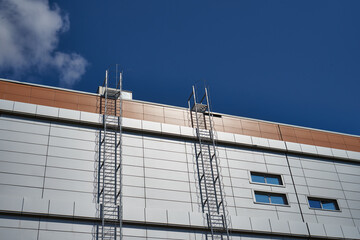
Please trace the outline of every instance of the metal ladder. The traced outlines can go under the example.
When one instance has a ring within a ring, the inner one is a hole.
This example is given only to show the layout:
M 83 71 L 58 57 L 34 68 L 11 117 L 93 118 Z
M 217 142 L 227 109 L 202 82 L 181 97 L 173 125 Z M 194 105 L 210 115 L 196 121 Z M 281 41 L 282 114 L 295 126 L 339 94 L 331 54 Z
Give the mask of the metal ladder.
M 100 97 L 100 109 L 102 116 L 103 129 L 100 131 L 98 141 L 98 148 L 99 157 L 98 155 L 97 178 L 97 201 L 99 205 L 101 224 L 97 226 L 96 240 L 117 240 L 122 239 L 122 163 L 121 159 L 122 145 L 122 101 L 121 97 L 122 87 L 122 75 L 120 72 L 118 81 L 115 76 L 117 84 L 116 88 L 109 88 L 109 70 L 107 70 Z
M 206 233 L 206 239 L 229 239 L 229 235 L 227 221 L 227 217 L 222 189 L 222 184 L 219 169 L 214 136 L 213 123 L 213 116 L 210 110 L 208 91 L 206 87 L 204 94 L 199 102 L 196 93 L 195 86 L 192 87 L 192 92 L 188 100 L 188 104 L 189 108 L 192 127 L 196 129 L 197 141 L 195 144 L 195 148 L 197 171 L 202 210 L 205 215 L 210 233 Z

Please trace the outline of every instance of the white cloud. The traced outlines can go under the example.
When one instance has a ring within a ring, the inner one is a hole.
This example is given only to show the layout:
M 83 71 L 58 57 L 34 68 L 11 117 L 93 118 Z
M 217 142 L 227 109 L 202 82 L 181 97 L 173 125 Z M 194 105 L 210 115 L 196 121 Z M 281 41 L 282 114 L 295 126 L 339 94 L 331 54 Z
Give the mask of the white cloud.
M 48 69 L 54 69 L 59 73 L 60 85 L 71 86 L 81 79 L 81 77 L 85 72 L 88 63 L 81 55 L 74 53 L 65 53 L 56 51 L 58 44 L 60 34 L 69 30 L 70 23 L 68 15 L 61 12 L 60 8 L 56 5 L 50 6 L 48 0 L 0 0 L 0 70 L 10 71 L 16 75 L 20 75 L 35 69 L 42 72 Z

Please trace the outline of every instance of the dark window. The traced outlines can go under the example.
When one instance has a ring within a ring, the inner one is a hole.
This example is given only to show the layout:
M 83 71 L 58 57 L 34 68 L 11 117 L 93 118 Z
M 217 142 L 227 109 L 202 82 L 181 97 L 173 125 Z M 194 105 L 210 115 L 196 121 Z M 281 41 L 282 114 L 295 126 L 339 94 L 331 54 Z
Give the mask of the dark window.
M 251 172 L 251 178 L 252 182 L 257 183 L 261 183 L 275 185 L 283 185 L 283 183 L 280 175 L 278 175 L 263 173 Z
M 271 203 L 276 204 L 280 204 L 284 205 L 286 204 L 285 200 L 285 196 L 279 195 L 278 196 L 274 195 L 275 196 L 270 196 L 271 202 Z
M 339 210 L 339 207 L 336 200 L 327 199 L 313 198 L 309 197 L 308 199 L 310 208 L 320 209 L 331 210 Z
M 285 194 L 272 193 L 255 191 L 255 201 L 259 203 L 277 204 L 280 205 L 288 205 L 287 199 Z
M 309 199 L 309 204 L 311 208 L 317 208 L 321 209 L 322 208 L 321 206 L 321 202 L 322 201 L 318 200 Z
M 256 192 L 255 194 L 256 202 L 266 203 L 270 203 L 270 199 L 268 195 L 267 194 L 259 193 Z

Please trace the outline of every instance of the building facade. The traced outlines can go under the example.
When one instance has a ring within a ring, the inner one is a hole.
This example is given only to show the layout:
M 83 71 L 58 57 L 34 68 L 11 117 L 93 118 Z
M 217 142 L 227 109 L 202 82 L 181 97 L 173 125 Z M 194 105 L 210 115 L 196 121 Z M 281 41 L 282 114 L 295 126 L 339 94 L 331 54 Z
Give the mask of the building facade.
M 212 118 L 221 183 L 230 239 L 360 239 L 360 137 L 215 113 Z M 60 239 L 96 239 L 97 227 L 101 224 L 97 202 L 98 178 L 99 133 L 103 126 L 99 106 L 100 94 L 81 92 L 1 79 L 0 86 L 0 239 L 27 239 L 31 240 Z M 190 109 L 134 100 L 130 92 L 124 92 L 122 119 L 122 239 L 209 239 L 209 230 L 206 217 L 202 211 L 198 169 L 196 163 L 196 151 L 197 135 L 191 123 Z

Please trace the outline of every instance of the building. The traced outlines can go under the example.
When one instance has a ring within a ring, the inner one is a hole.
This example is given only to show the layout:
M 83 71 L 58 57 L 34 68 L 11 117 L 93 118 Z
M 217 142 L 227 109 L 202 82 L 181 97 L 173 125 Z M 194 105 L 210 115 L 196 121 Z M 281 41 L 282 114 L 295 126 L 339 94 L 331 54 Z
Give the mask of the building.
M 360 137 L 215 113 L 212 118 L 220 180 L 213 179 L 215 183 L 219 182 L 223 198 L 227 227 L 231 239 L 360 239 Z M 54 240 L 61 239 L 97 239 L 98 228 L 101 224 L 98 201 L 99 187 L 99 134 L 103 130 L 102 117 L 99 113 L 99 104 L 103 102 L 99 94 L 76 91 L 0 79 L 0 239 Z M 122 231 L 123 239 L 207 239 L 211 239 L 211 232 L 202 210 L 202 204 L 206 199 L 200 193 L 201 188 L 196 160 L 199 155 L 199 141 L 195 129 L 191 127 L 192 116 L 205 116 L 201 108 L 191 108 L 199 112 L 191 115 L 190 109 L 134 100 L 131 93 L 124 91 L 123 95 L 121 148 L 122 162 Z

